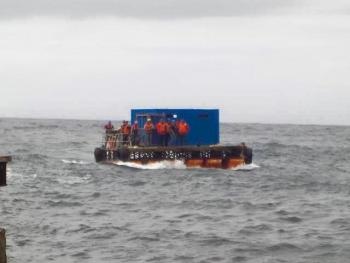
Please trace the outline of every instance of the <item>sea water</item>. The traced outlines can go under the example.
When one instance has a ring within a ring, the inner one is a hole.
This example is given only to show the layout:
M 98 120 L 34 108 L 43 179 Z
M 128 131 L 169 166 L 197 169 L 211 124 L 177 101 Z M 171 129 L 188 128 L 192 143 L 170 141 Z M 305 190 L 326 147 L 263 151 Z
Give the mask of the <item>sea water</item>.
M 244 142 L 254 150 L 253 164 L 233 170 L 199 169 L 187 169 L 180 163 L 163 163 L 146 166 L 118 163 L 107 165 L 94 163 L 93 149 L 101 144 L 103 121 L 62 120 L 0 119 L 0 153 L 13 155 L 13 160 L 8 167 L 8 186 L 0 188 L 0 227 L 6 228 L 8 261 L 12 263 L 33 262 L 270 262 L 350 262 L 350 127 L 246 124 L 221 124 L 221 140 L 223 144 Z

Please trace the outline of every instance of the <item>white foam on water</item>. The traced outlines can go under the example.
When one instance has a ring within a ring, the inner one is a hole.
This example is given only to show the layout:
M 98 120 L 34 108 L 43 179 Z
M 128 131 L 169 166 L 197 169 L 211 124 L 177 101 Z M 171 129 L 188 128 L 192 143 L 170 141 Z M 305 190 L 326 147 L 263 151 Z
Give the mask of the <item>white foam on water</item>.
M 25 179 L 29 179 L 27 178 L 32 179 L 30 178 L 34 179 L 37 178 L 37 174 L 36 173 L 32 174 L 25 174 L 14 172 L 11 168 L 7 167 L 7 178 L 20 179 L 18 180 Z
M 164 161 L 156 162 L 148 164 L 142 164 L 130 162 L 128 162 L 116 161 L 112 163 L 119 166 L 123 166 L 138 169 L 148 170 L 167 169 L 208 169 L 208 168 L 196 167 L 187 167 L 182 160 L 176 160 L 174 161 Z M 257 168 L 259 168 L 259 166 L 253 163 L 251 164 L 245 165 L 241 165 L 231 169 L 231 170 L 238 171 L 244 170 L 248 171 L 253 170 Z M 211 169 L 216 169 L 214 168 L 210 168 Z
M 84 161 L 78 160 L 70 160 L 62 159 L 62 162 L 68 164 L 87 164 L 89 163 Z
M 124 166 L 132 168 L 148 170 L 167 169 L 185 169 L 187 168 L 183 161 L 179 160 L 174 160 L 176 161 L 163 161 L 146 164 L 141 164 L 130 162 L 125 162 L 119 161 L 113 162 L 113 164 L 121 166 Z
M 253 170 L 257 168 L 259 168 L 259 166 L 253 163 L 249 164 L 243 164 L 231 169 L 231 170 L 236 171 L 249 171 Z
M 81 177 L 73 176 L 60 177 L 56 178 L 57 182 L 61 184 L 69 184 L 67 185 L 81 184 L 86 183 L 92 176 L 89 174 L 87 174 Z

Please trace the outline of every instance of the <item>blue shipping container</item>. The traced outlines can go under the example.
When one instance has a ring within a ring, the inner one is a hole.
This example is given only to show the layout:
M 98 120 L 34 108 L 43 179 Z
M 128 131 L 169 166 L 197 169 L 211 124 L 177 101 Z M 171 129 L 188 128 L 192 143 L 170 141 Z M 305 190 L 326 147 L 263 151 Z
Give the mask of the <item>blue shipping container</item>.
M 168 121 L 184 120 L 190 125 L 190 130 L 185 139 L 184 145 L 211 145 L 219 143 L 219 109 L 131 109 L 131 123 L 133 123 L 136 119 L 141 129 L 140 135 L 141 143 L 145 143 L 145 135 L 142 129 L 147 119 L 150 118 L 155 126 L 162 118 Z M 154 130 L 152 138 L 152 145 L 159 145 L 159 137 Z M 169 142 L 169 146 L 179 145 L 177 138 L 170 138 Z

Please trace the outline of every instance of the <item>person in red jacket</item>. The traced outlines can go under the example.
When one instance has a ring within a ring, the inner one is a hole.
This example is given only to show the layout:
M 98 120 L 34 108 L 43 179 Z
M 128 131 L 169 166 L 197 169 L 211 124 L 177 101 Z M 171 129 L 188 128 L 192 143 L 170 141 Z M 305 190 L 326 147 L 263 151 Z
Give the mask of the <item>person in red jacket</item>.
M 178 126 L 177 128 L 180 144 L 180 145 L 184 145 L 185 141 L 185 138 L 189 132 L 190 128 L 186 121 L 182 120 L 180 120 L 179 124 L 178 122 Z
M 160 145 L 163 146 L 168 146 L 169 132 L 169 124 L 162 119 L 157 123 L 156 128 L 158 136 L 159 134 L 160 141 Z
M 107 133 L 111 132 L 114 128 L 114 127 L 111 122 L 112 121 L 107 121 L 109 122 L 105 125 L 104 126 L 105 131 L 106 129 L 106 133 Z

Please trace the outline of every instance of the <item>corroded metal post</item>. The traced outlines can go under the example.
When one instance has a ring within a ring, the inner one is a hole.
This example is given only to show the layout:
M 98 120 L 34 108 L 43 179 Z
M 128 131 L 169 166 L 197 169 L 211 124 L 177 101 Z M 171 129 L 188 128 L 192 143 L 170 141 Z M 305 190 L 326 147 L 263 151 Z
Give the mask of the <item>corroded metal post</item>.
M 9 156 L 0 156 L 0 186 L 6 186 L 7 182 L 6 181 L 6 168 L 7 162 L 11 161 L 11 157 Z
M 9 156 L 0 156 L 0 186 L 6 186 L 6 170 L 7 162 L 11 161 L 11 157 Z M 6 244 L 5 229 L 0 228 L 0 263 L 7 263 L 6 250 Z
M 6 250 L 6 245 L 5 230 L 0 228 L 0 263 L 7 263 Z

